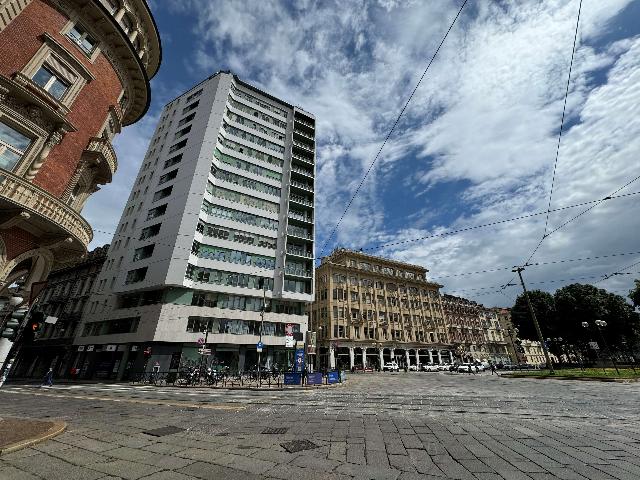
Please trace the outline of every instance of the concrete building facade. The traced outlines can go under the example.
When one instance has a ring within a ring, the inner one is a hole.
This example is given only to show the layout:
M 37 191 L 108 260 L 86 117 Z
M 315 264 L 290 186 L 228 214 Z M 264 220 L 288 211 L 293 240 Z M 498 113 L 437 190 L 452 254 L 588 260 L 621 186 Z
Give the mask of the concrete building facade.
M 33 284 L 45 280 L 52 269 L 85 255 L 93 234 L 91 227 L 80 213 L 88 198 L 102 185 L 110 182 L 117 167 L 117 159 L 111 143 L 114 136 L 125 126 L 134 123 L 145 114 L 150 100 L 149 80 L 158 70 L 161 58 L 161 47 L 157 28 L 145 0 L 5 0 L 0 3 L 0 155 L 0 297 L 8 295 L 8 289 L 13 285 L 13 293 L 28 299 Z M 4 360 L 11 343 L 3 338 L 0 342 L 0 363 Z
M 12 372 L 13 377 L 29 377 L 42 378 L 50 367 L 54 369 L 55 378 L 70 377 L 70 370 L 73 365 L 74 351 L 72 343 L 81 322 L 82 315 L 87 305 L 93 286 L 107 256 L 108 244 L 93 250 L 83 257 L 50 273 L 46 286 L 39 295 L 37 305 L 34 306 L 34 311 L 43 313 L 46 320 L 44 327 L 31 344 L 23 345 Z
M 447 332 L 439 284 L 427 280 L 427 268 L 343 249 L 337 249 L 322 260 L 316 271 L 316 281 L 315 299 L 311 316 L 311 329 L 315 331 L 319 348 L 316 361 L 320 367 L 333 368 L 343 368 L 364 367 L 376 369 L 394 360 L 401 367 L 419 364 L 453 362 L 454 358 Z
M 77 336 L 78 364 L 90 374 L 97 360 L 120 364 L 117 376 L 157 364 L 164 371 L 175 371 L 182 365 L 200 360 L 197 341 L 205 338 L 213 354 L 206 360 L 241 370 L 257 364 L 256 347 L 261 329 L 264 345 L 263 364 L 285 366 L 293 357 L 285 348 L 291 333 L 307 332 L 307 306 L 313 299 L 315 136 L 314 116 L 246 83 L 228 72 L 218 72 L 166 105 L 123 212 L 81 328 Z M 260 324 L 263 295 L 269 305 Z M 150 358 L 143 358 L 142 351 L 151 351 Z

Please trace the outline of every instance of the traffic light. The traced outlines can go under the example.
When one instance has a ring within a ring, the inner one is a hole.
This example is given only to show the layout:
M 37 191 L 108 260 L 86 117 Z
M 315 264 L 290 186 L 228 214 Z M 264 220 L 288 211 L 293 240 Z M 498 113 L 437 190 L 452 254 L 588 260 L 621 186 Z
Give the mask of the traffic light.
M 23 343 L 31 343 L 35 338 L 44 328 L 44 314 L 41 312 L 33 312 L 29 318 L 27 324 L 23 333 Z
M 18 334 L 20 326 L 28 311 L 28 308 L 21 308 L 11 313 L 10 319 L 6 322 L 5 327 L 0 336 L 8 339 L 13 342 L 16 338 Z
M 151 355 L 152 354 L 152 350 L 151 347 L 147 347 L 143 352 L 143 354 L 144 358 L 148 359 Z

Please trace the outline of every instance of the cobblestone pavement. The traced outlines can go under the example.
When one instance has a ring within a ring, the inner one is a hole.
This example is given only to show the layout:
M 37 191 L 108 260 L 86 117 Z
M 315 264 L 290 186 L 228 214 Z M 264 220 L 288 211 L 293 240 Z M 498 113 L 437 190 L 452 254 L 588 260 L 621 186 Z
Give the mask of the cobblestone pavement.
M 486 374 L 478 376 L 442 373 L 352 374 L 347 384 L 335 388 L 309 391 L 214 391 L 203 389 L 136 387 L 121 384 L 63 385 L 50 388 L 10 385 L 0 390 L 3 414 L 65 420 L 69 425 L 67 432 L 36 446 L 0 457 L 0 478 L 4 480 L 23 479 L 107 479 L 114 478 L 158 480 L 171 479 L 363 479 L 490 480 L 595 479 L 640 480 L 640 426 L 638 422 L 640 383 L 623 384 L 500 378 Z M 169 426 L 176 427 L 173 432 L 152 430 Z

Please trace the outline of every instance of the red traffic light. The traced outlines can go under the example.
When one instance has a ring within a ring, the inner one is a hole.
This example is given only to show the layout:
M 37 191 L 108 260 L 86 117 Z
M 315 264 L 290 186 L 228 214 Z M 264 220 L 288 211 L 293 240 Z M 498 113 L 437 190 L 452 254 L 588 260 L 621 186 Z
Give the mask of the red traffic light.
M 143 352 L 143 355 L 146 357 L 150 357 L 152 353 L 152 351 L 151 347 L 147 347 Z

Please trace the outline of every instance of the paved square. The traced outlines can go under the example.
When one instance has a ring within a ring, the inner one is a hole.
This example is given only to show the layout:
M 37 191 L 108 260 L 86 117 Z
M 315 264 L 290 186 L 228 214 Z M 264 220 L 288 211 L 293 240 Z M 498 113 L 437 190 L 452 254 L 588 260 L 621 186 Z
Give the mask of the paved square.
M 602 479 L 635 480 L 640 479 L 640 424 L 637 419 L 640 383 L 607 383 L 500 378 L 495 376 L 413 372 L 351 375 L 347 384 L 323 390 L 265 392 L 143 387 L 118 384 L 62 385 L 50 389 L 8 384 L 0 392 L 3 415 L 66 420 L 69 430 L 52 440 L 0 457 L 0 478 L 5 479 L 221 479 L 451 479 L 490 480 Z M 305 439 L 317 447 L 293 452 L 283 447 Z M 164 436 L 152 436 L 143 432 L 174 426 Z

